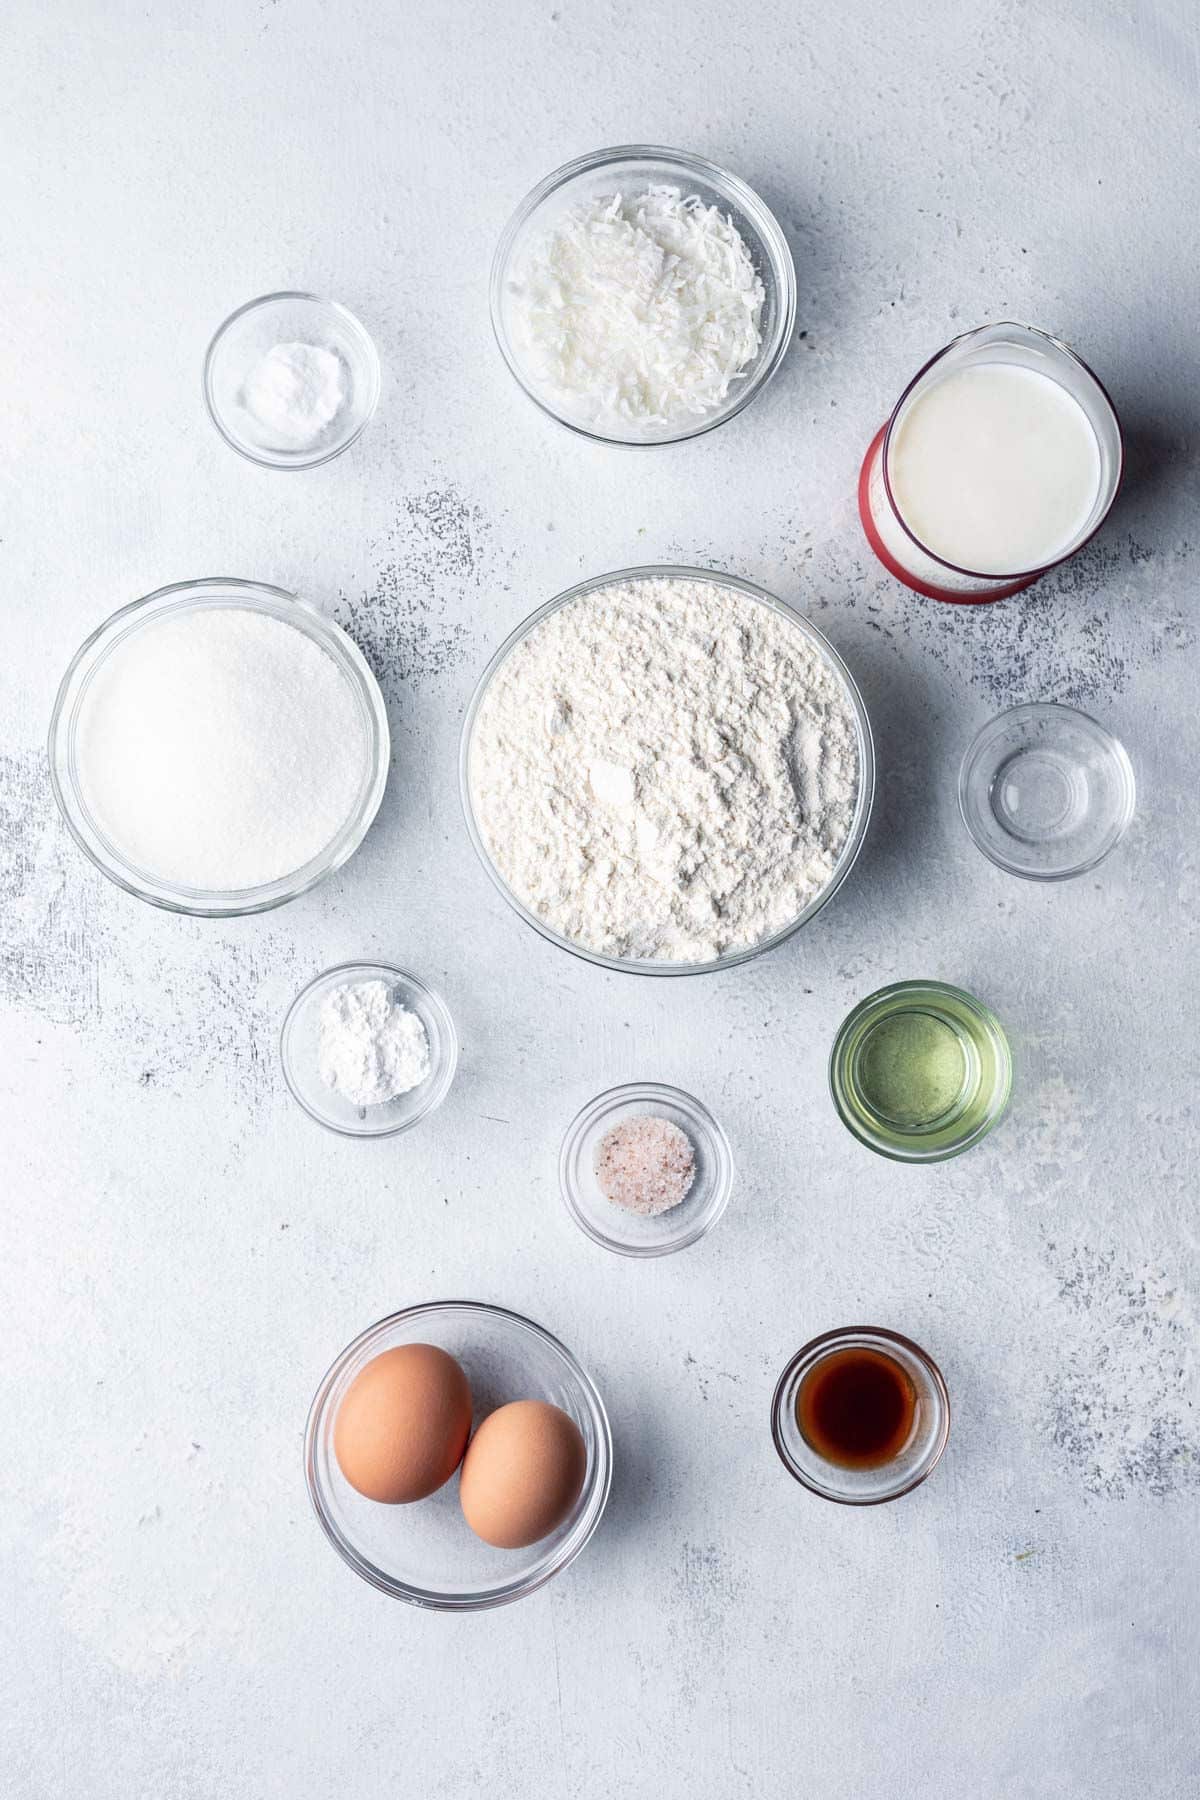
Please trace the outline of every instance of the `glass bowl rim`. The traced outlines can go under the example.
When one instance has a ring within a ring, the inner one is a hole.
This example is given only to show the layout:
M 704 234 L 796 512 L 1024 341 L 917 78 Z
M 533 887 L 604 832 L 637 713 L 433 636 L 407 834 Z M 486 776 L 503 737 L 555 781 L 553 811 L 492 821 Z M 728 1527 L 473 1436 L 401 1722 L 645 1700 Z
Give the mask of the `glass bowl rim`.
M 656 1082 L 630 1082 L 606 1089 L 580 1108 L 565 1131 L 560 1148 L 558 1163 L 560 1195 L 571 1218 L 590 1240 L 608 1251 L 637 1259 L 652 1259 L 679 1251 L 701 1240 L 717 1224 L 728 1206 L 737 1169 L 728 1136 L 711 1111 L 693 1095 L 673 1085 Z M 574 1181 L 569 1174 L 569 1159 L 597 1118 L 626 1101 L 634 1102 L 641 1097 L 651 1102 L 666 1099 L 701 1124 L 714 1149 L 713 1197 L 704 1216 L 685 1233 L 653 1243 L 627 1244 L 603 1232 L 587 1218 L 576 1198 Z
M 237 453 L 258 466 L 282 472 L 315 468 L 336 458 L 357 441 L 376 411 L 382 389 L 382 371 L 378 348 L 371 334 L 361 320 L 342 303 L 305 290 L 280 290 L 253 297 L 236 308 L 217 327 L 207 346 L 202 367 L 202 393 L 208 416 L 224 442 Z M 264 451 L 257 451 L 240 442 L 226 427 L 213 394 L 212 375 L 216 352 L 227 332 L 244 316 L 273 303 L 302 302 L 315 305 L 336 314 L 363 349 L 370 376 L 368 398 L 359 421 L 352 433 L 334 446 L 314 455 L 282 458 Z
M 1021 321 L 1006 319 L 986 322 L 956 334 L 923 363 L 905 385 L 888 416 L 879 447 L 879 467 L 892 515 L 913 545 L 929 559 L 952 573 L 972 579 L 1003 584 L 1014 581 L 1034 581 L 1077 555 L 1102 528 L 1113 510 L 1124 480 L 1125 466 L 1124 432 L 1110 392 L 1089 364 L 1066 342 L 1040 328 Z M 1047 342 L 1080 368 L 1095 386 L 1111 414 L 1117 438 L 1117 467 L 1112 492 L 1100 517 L 1084 536 L 1051 562 L 1022 570 L 993 574 L 971 570 L 940 555 L 923 542 L 907 524 L 893 492 L 888 461 L 893 432 L 906 401 L 922 380 L 951 352 L 971 338 L 1007 328 L 1028 333 Z
M 593 1536 L 605 1512 L 612 1484 L 613 1448 L 611 1429 L 604 1403 L 593 1380 L 566 1345 L 543 1326 L 517 1311 L 484 1301 L 447 1299 L 416 1303 L 374 1321 L 345 1346 L 322 1376 L 309 1408 L 304 1437 L 304 1470 L 310 1503 L 324 1534 L 348 1566 L 381 1593 L 422 1609 L 451 1612 L 478 1612 L 513 1602 L 538 1590 L 574 1562 Z M 317 1470 L 317 1442 L 325 1406 L 341 1371 L 355 1354 L 401 1322 L 440 1315 L 451 1310 L 505 1321 L 539 1339 L 562 1359 L 583 1399 L 596 1440 L 595 1470 L 574 1535 L 564 1540 L 554 1560 L 534 1577 L 458 1596 L 418 1588 L 389 1576 L 354 1547 L 338 1528 L 327 1508 Z
M 459 1044 L 453 1017 L 441 993 L 413 972 L 385 962 L 356 960 L 325 967 L 304 984 L 290 1003 L 279 1031 L 278 1046 L 281 1066 L 288 1092 L 309 1118 L 325 1129 L 345 1138 L 372 1140 L 395 1136 L 416 1126 L 441 1106 L 450 1091 L 458 1064 Z M 420 995 L 436 1016 L 444 1044 L 444 1055 L 426 1079 L 431 1084 L 427 1098 L 410 1116 L 376 1129 L 356 1129 L 338 1124 L 318 1113 L 307 1101 L 293 1077 L 289 1044 L 291 1029 L 316 988 L 335 975 L 394 978 Z
M 776 1383 L 771 1406 L 771 1433 L 776 1452 L 788 1473 L 809 1492 L 831 1503 L 858 1507 L 880 1505 L 902 1497 L 924 1483 L 939 1464 L 947 1446 L 951 1420 L 949 1392 L 941 1370 L 931 1355 L 913 1340 L 889 1328 L 875 1325 L 857 1325 L 833 1328 L 808 1341 L 787 1362 Z M 933 1452 L 907 1481 L 885 1493 L 859 1496 L 832 1493 L 815 1483 L 799 1470 L 786 1450 L 781 1424 L 785 1394 L 797 1370 L 807 1361 L 817 1362 L 840 1343 L 850 1344 L 865 1338 L 893 1344 L 909 1352 L 926 1371 L 941 1405 L 941 1426 L 932 1442 Z
M 619 449 L 650 450 L 695 439 L 738 415 L 777 373 L 791 344 L 796 322 L 798 286 L 790 245 L 774 213 L 748 183 L 719 164 L 691 152 L 662 145 L 628 144 L 606 147 L 577 156 L 550 172 L 531 188 L 509 218 L 495 247 L 489 281 L 489 307 L 493 334 L 505 364 L 525 395 L 544 415 L 588 442 Z M 528 382 L 509 341 L 502 319 L 502 293 L 508 267 L 517 238 L 545 201 L 577 177 L 631 161 L 656 162 L 694 176 L 735 203 L 744 218 L 749 220 L 767 256 L 778 301 L 779 316 L 771 341 L 762 345 L 756 368 L 740 383 L 733 399 L 710 415 L 668 436 L 650 439 L 627 438 L 597 432 L 563 415 L 539 397 Z
M 863 997 L 843 1019 L 835 1035 L 827 1066 L 829 1091 L 839 1119 L 852 1136 L 867 1149 L 890 1160 L 916 1166 L 949 1160 L 978 1144 L 1003 1120 L 1011 1100 L 1013 1061 L 1009 1039 L 996 1013 L 976 996 L 952 984 L 930 979 L 910 979 L 894 982 Z M 904 1150 L 890 1144 L 886 1146 L 865 1135 L 840 1102 L 838 1080 L 840 1074 L 839 1055 L 853 1027 L 884 1002 L 899 994 L 944 996 L 959 1000 L 980 1020 L 998 1048 L 1003 1090 L 997 1102 L 970 1134 L 960 1140 L 932 1151 Z
M 288 590 L 247 578 L 215 576 L 170 583 L 118 608 L 89 633 L 72 656 L 59 685 L 50 718 L 47 745 L 51 791 L 71 837 L 96 868 L 123 891 L 164 910 L 195 917 L 232 918 L 268 911 L 296 899 L 343 866 L 359 848 L 381 805 L 390 767 L 390 734 L 385 703 L 377 678 L 351 635 L 309 601 Z M 369 721 L 368 763 L 371 775 L 359 806 L 324 851 L 290 876 L 243 890 L 187 889 L 175 883 L 155 879 L 152 887 L 111 857 L 92 824 L 72 773 L 71 747 L 75 711 L 93 674 L 111 646 L 138 627 L 135 614 L 157 617 L 221 604 L 219 594 L 229 594 L 229 608 L 257 611 L 292 625 L 327 652 L 356 693 Z
M 460 802 L 470 842 L 492 883 L 518 916 L 550 943 L 591 964 L 618 973 L 667 978 L 715 974 L 740 965 L 782 944 L 820 911 L 842 887 L 860 853 L 867 834 L 875 797 L 876 765 L 873 734 L 863 695 L 843 658 L 819 628 L 790 605 L 754 582 L 718 571 L 682 565 L 650 564 L 625 568 L 586 579 L 539 606 L 506 636 L 487 662 L 469 699 L 460 736 L 459 757 Z M 511 653 L 548 616 L 577 600 L 611 585 L 647 579 L 676 579 L 732 588 L 769 607 L 797 629 L 840 677 L 855 720 L 859 761 L 859 785 L 851 827 L 828 882 L 791 923 L 758 942 L 704 963 L 674 963 L 663 960 L 613 958 L 573 942 L 551 929 L 516 898 L 493 865 L 474 816 L 469 773 L 471 737 L 482 701 L 492 680 Z
M 997 868 L 1016 878 L 1046 883 L 1070 880 L 1095 868 L 1109 856 L 1122 841 L 1136 811 L 1137 793 L 1136 774 L 1122 739 L 1084 709 L 1059 701 L 1020 702 L 992 716 L 975 733 L 961 759 L 957 783 L 957 800 L 960 817 L 975 847 Z M 968 780 L 982 748 L 996 729 L 1011 721 L 1044 715 L 1050 711 L 1078 720 L 1101 740 L 1119 774 L 1122 803 L 1119 821 L 1106 843 L 1094 855 L 1060 869 L 1038 870 L 1021 867 L 1000 857 L 975 831 L 967 806 Z

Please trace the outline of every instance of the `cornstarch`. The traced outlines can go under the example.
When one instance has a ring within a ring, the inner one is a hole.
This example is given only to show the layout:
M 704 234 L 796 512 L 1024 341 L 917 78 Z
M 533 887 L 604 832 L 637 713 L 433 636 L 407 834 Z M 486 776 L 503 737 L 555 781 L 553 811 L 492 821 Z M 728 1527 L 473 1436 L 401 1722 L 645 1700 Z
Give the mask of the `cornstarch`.
M 388 983 L 379 978 L 336 987 L 325 996 L 320 1010 L 318 1032 L 318 1066 L 322 1081 L 354 1106 L 365 1107 L 381 1104 L 411 1090 L 428 1076 L 432 1061 L 426 1028 L 418 1015 L 396 1000 Z

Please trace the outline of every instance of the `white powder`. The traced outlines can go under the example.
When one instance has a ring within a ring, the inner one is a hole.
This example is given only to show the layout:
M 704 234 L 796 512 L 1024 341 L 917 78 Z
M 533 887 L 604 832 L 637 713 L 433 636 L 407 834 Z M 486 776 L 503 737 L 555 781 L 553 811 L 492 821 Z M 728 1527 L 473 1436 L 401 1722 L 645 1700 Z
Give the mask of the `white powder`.
M 380 978 L 336 987 L 324 997 L 319 1017 L 318 1066 L 321 1080 L 356 1107 L 379 1105 L 418 1086 L 429 1075 L 431 1064 L 428 1036 L 421 1018 L 396 1000 L 388 983 Z
M 475 817 L 494 866 L 519 900 L 552 929 L 587 948 L 615 957 L 700 962 L 755 943 L 788 925 L 828 882 L 850 831 L 860 779 L 855 719 L 843 681 L 799 631 L 771 607 L 715 582 L 646 578 L 601 589 L 551 613 L 518 645 L 494 676 L 480 706 L 470 745 L 469 776 Z
M 331 657 L 299 629 L 266 614 L 230 605 L 171 614 L 133 631 L 109 653 L 87 686 L 76 727 L 76 756 L 82 797 L 96 824 L 125 861 L 163 882 L 206 891 L 249 889 L 295 873 L 328 846 L 353 813 L 366 772 L 369 742 L 351 685 Z
M 347 371 L 341 357 L 332 349 L 306 342 L 278 343 L 258 360 L 248 376 L 240 400 L 259 428 L 267 444 L 301 448 L 314 444 L 342 408 L 347 394 Z
M 534 252 L 512 288 L 515 338 L 529 375 L 582 421 L 603 427 L 662 428 L 705 416 L 724 403 L 732 383 L 758 353 L 764 289 L 745 243 L 728 216 L 671 186 L 656 186 L 641 194 L 601 196 L 569 210 Z

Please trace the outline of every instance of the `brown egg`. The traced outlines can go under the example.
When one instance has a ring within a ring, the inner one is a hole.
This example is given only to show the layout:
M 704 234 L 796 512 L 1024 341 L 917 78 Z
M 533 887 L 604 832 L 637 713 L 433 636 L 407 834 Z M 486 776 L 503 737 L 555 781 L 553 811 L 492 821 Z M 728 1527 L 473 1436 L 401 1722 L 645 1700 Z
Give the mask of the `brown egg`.
M 489 1415 L 478 1428 L 468 1448 L 460 1479 L 460 1498 L 466 1522 L 479 1537 L 493 1546 L 512 1549 L 528 1546 L 551 1533 L 569 1513 L 582 1488 L 586 1469 L 586 1448 L 579 1428 L 565 1412 L 550 1403 L 526 1400 L 506 1404 Z
M 376 1356 L 355 1377 L 341 1402 L 334 1424 L 334 1452 L 345 1479 L 361 1494 L 380 1503 L 403 1503 L 421 1500 L 442 1486 L 460 1464 L 470 1431 L 472 1403 L 467 1377 L 456 1360 L 438 1347 L 420 1343 L 397 1346 Z

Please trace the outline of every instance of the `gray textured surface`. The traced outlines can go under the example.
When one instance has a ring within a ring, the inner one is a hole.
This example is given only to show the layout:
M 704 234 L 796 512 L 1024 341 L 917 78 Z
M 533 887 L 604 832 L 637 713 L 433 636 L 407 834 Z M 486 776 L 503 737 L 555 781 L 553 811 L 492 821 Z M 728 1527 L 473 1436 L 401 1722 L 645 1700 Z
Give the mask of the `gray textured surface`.
M 18 1 L 7 10 L 0 78 L 5 184 L 0 562 L 4 596 L 0 904 L 5 1452 L 0 1479 L 0 1768 L 13 1797 L 614 1796 L 1183 1798 L 1196 1794 L 1198 1445 L 1195 1049 L 1189 1029 L 1200 871 L 1195 843 L 1197 38 L 1190 0 L 1155 3 L 639 6 L 554 0 L 485 8 Z M 528 934 L 475 867 L 457 812 L 453 754 L 464 697 L 488 648 L 537 603 L 585 574 L 658 557 L 712 562 L 766 583 L 813 615 L 860 675 L 878 731 L 882 792 L 863 862 L 837 904 L 781 952 L 721 979 L 663 985 L 602 976 Z M 119 895 L 73 851 L 52 813 L 41 744 L 56 681 L 81 637 L 114 607 L 169 580 L 221 571 L 290 585 L 330 607 L 376 660 L 392 710 L 396 767 L 379 824 L 339 878 L 278 915 L 219 926 L 170 918 Z M 594 1372 L 611 1406 L 619 1468 L 607 1522 L 571 1574 L 517 1608 L 462 1621 L 413 1613 L 374 1594 L 333 1557 L 307 1511 L 298 1452 L 310 1390 L 343 1341 L 394 1305 L 451 1292 L 498 1299 L 560 1330 Z M 485 278 L 494 237 L 526 187 L 569 154 L 634 137 L 685 144 L 735 167 L 776 206 L 797 254 L 801 336 L 774 387 L 737 422 L 692 446 L 635 456 L 589 448 L 548 424 L 515 390 L 489 340 Z M 1108 530 L 1067 572 L 1002 606 L 965 614 L 908 597 L 868 559 L 851 506 L 858 457 L 905 375 L 957 328 L 1009 314 L 1063 333 L 1103 372 L 1131 429 L 1131 480 Z M 837 1021 L 870 988 L 916 973 L 961 981 L 995 1005 L 1015 1041 L 1019 1085 L 1004 1128 L 959 1164 L 905 1172 L 853 1146 L 826 1102 L 823 1062 Z M 861 1515 L 804 1496 L 777 1466 L 766 1425 L 774 1374 L 807 1335 L 864 1316 L 910 1331 L 942 1361 L 957 1411 L 947 1460 L 924 1490 Z M 438 1119 L 409 1139 L 372 1146 L 327 1139 L 287 1099 L 274 1033 L 291 994 L 319 966 L 360 953 L 407 962 L 445 989 L 464 1038 L 460 1081 Z M 953 772 L 970 733 L 1000 704 L 1043 695 L 1081 700 L 1124 736 L 1141 786 L 1128 842 L 1094 877 L 1049 891 L 1007 880 L 976 855 L 953 816 Z M 386 363 L 380 415 L 351 454 L 307 476 L 261 472 L 228 452 L 201 413 L 198 364 L 215 323 L 251 293 L 295 284 L 333 293 L 362 313 Z M 706 1099 L 734 1134 L 741 1178 L 725 1221 L 706 1243 L 660 1266 L 630 1266 L 589 1246 L 559 1207 L 553 1165 L 560 1130 L 590 1093 L 637 1074 L 680 1082 Z

